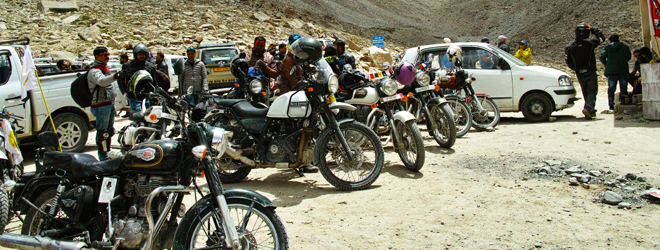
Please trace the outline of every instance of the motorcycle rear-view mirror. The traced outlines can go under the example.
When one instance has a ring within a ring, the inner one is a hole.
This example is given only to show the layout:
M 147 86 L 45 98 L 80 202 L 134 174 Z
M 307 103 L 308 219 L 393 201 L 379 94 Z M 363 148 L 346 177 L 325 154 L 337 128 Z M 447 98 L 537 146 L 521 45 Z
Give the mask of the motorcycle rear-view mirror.
M 173 65 L 173 69 L 176 75 L 179 75 L 183 73 L 184 67 L 184 62 L 185 62 L 184 58 L 180 58 L 176 60 L 176 61 Z
M 59 147 L 59 140 L 57 134 L 52 131 L 46 131 L 39 134 L 37 140 L 38 138 L 38 145 L 41 147 Z

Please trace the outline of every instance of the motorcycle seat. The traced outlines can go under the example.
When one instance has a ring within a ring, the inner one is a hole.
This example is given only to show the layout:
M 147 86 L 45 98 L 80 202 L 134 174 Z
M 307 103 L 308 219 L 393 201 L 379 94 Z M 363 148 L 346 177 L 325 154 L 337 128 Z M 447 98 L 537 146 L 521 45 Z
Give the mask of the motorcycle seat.
M 118 171 L 122 163 L 122 157 L 102 161 L 98 161 L 94 156 L 88 154 L 80 153 L 50 151 L 44 153 L 44 161 L 43 165 L 46 171 L 52 170 L 53 171 L 60 169 L 65 170 L 67 174 L 73 176 L 73 177 L 82 179 L 100 175 L 112 174 Z
M 130 121 L 141 122 L 145 122 L 144 113 L 142 112 L 132 112 L 130 116 L 129 115 L 129 119 Z
M 243 99 L 221 99 L 223 100 L 219 100 L 215 103 L 217 104 L 224 107 L 231 107 L 238 103 L 243 102 L 247 102 L 247 100 Z
M 247 102 L 240 102 L 233 106 L 232 107 L 233 111 L 237 113 L 239 116 L 252 117 L 265 117 L 267 114 L 269 109 L 267 108 L 260 107 L 256 107 L 252 104 L 246 101 Z

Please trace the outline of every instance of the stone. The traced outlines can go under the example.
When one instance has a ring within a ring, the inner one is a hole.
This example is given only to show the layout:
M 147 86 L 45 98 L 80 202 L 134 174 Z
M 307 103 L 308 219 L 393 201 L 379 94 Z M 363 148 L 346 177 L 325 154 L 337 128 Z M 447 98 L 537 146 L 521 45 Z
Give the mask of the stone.
M 380 48 L 374 46 L 370 46 L 372 47 L 369 47 L 369 56 L 372 60 L 372 64 L 376 67 L 380 67 L 385 62 L 393 62 L 393 59 L 390 53 Z
M 579 185 L 579 183 L 577 179 L 578 178 L 572 177 L 570 178 L 569 179 L 569 185 L 573 185 L 574 186 Z
M 602 174 L 601 173 L 600 171 L 589 171 L 589 173 L 591 176 L 598 177 Z
M 636 180 L 637 178 L 637 176 L 636 175 L 632 173 L 629 173 L 625 175 L 625 178 L 629 180 Z
M 79 11 L 79 7 L 77 6 L 76 1 L 49 1 L 41 0 L 37 5 L 37 7 L 40 11 L 45 12 L 58 12 L 60 13 L 74 11 Z
M 588 183 L 590 179 L 590 176 L 588 175 L 584 175 L 578 179 L 580 181 L 578 182 L 584 183 Z
M 604 144 L 610 144 L 613 142 L 609 141 L 604 141 Z
M 79 37 L 85 41 L 90 42 L 98 40 L 102 40 L 101 39 L 100 35 L 101 33 L 100 29 L 96 26 L 92 26 L 87 28 L 86 28 L 79 32 Z
M 122 44 L 121 44 L 116 40 L 113 38 L 109 38 L 108 41 L 109 39 L 108 44 L 108 46 L 114 48 L 119 49 L 123 48 Z
M 550 166 L 561 165 L 562 163 L 562 161 L 554 160 L 546 160 L 543 162 Z
M 568 169 L 564 170 L 566 174 L 570 175 L 578 173 L 581 173 L 582 171 L 581 167 L 579 166 L 574 166 Z
M 185 15 L 188 16 L 193 16 L 194 14 L 194 12 L 186 11 L 182 13 Z
M 571 133 L 573 134 L 574 135 L 578 134 L 579 133 L 575 131 Z
M 542 243 L 541 242 L 537 242 L 536 244 L 535 242 L 535 247 L 538 248 L 542 248 Z
M 4 22 L 0 22 L 0 30 L 7 30 L 7 27 L 5 23 Z
M 630 209 L 632 208 L 632 204 L 630 203 L 625 202 L 621 202 L 616 206 L 620 209 Z
M 647 180 L 647 178 L 645 177 L 639 176 L 637 179 L 637 181 L 642 182 L 646 182 Z
M 199 29 L 203 29 L 214 30 L 217 28 L 212 24 L 210 24 L 206 23 L 208 24 L 204 24 L 200 26 L 199 25 Z
M 261 22 L 264 22 L 270 20 L 270 18 L 269 16 L 265 14 L 260 12 L 256 12 L 250 17 Z
M 615 192 L 611 191 L 606 191 L 603 196 L 602 200 L 601 201 L 606 204 L 613 205 L 617 205 L 623 201 L 623 197 L 619 194 Z
M 134 35 L 145 35 L 145 32 L 142 31 L 137 29 L 133 29 L 132 32 Z
M 217 14 L 214 13 L 214 12 L 209 9 L 208 9 L 204 16 L 206 16 L 204 17 L 210 19 L 214 20 L 217 20 Z
M 624 193 L 625 192 L 632 193 L 637 189 L 630 187 L 627 187 L 623 188 Z
M 56 44 L 60 42 L 60 40 L 51 40 L 46 43 L 49 45 L 51 45 Z
M 80 18 L 80 15 L 76 14 L 72 15 L 62 20 L 62 23 L 65 24 L 70 24 L 74 22 Z
M 587 138 L 582 138 L 582 141 L 589 141 L 589 139 Z
M 295 29 L 299 29 L 303 28 L 304 24 L 300 20 L 296 19 L 292 19 L 290 20 L 286 20 L 285 23 L 285 27 L 289 27 Z

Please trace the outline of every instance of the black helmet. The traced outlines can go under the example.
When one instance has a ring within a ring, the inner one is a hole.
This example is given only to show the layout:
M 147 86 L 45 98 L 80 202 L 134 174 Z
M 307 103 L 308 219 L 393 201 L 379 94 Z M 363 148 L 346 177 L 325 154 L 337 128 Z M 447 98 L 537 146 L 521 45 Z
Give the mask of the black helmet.
M 133 49 L 133 58 L 136 59 L 137 59 L 137 55 L 140 53 L 144 53 L 148 56 L 149 55 L 149 51 L 146 45 L 142 44 L 137 44 Z
M 323 52 L 322 48 L 323 48 L 322 44 L 316 39 L 312 38 L 303 38 L 299 39 L 291 45 L 291 52 L 294 56 L 294 60 L 299 64 L 307 63 L 311 64 L 315 63 L 322 58 Z
M 231 60 L 231 64 L 230 69 L 233 76 L 240 79 L 244 78 L 248 75 L 247 74 L 249 67 L 247 60 L 245 60 L 246 54 L 243 52 L 236 56 Z
M 577 39 L 587 39 L 589 36 L 590 31 L 588 30 L 586 25 L 583 23 L 579 23 L 575 29 L 576 40 Z
M 490 43 L 490 41 L 488 37 L 483 37 L 481 40 L 481 42 L 488 43 Z

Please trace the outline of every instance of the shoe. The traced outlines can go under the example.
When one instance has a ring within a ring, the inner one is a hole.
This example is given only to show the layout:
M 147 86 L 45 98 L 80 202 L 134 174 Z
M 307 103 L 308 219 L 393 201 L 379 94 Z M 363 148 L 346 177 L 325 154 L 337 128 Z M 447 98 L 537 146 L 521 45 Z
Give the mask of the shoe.
M 585 119 L 589 120 L 592 119 L 592 115 L 587 109 L 583 109 L 582 111 L 583 115 L 584 113 Z
M 310 165 L 306 165 L 308 166 L 302 167 L 302 172 L 305 173 L 317 173 L 319 170 L 319 168 L 315 166 Z

